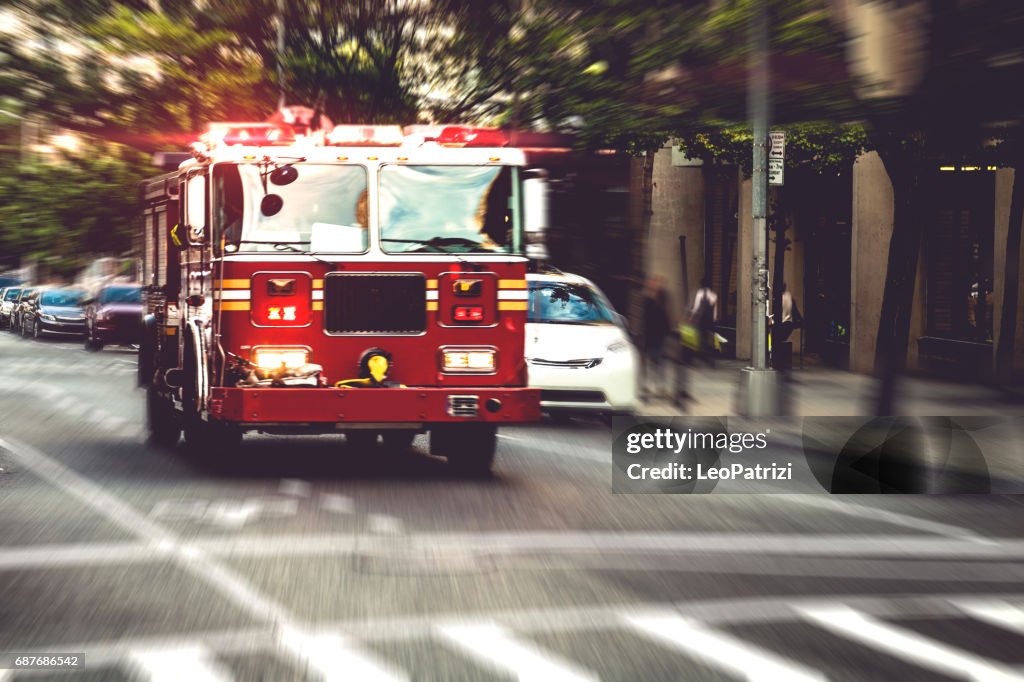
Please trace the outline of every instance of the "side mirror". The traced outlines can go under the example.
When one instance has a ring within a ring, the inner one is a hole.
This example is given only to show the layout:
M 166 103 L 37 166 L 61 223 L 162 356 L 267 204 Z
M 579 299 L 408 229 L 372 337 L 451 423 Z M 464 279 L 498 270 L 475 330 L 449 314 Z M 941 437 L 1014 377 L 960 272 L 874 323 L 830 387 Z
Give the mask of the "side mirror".
M 283 200 L 280 195 L 272 194 L 268 194 L 261 199 L 260 210 L 263 215 L 267 217 L 271 217 L 279 213 L 283 207 Z

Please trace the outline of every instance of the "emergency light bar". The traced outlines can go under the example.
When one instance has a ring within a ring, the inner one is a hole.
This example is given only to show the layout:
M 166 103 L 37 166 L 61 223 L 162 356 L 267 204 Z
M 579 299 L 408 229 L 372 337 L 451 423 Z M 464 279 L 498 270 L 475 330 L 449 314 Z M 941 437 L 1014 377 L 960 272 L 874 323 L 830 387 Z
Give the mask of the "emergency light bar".
M 328 144 L 342 146 L 394 147 L 403 145 L 404 137 L 401 127 L 396 125 L 380 125 L 374 126 L 352 125 L 337 125 L 327 136 Z
M 509 136 L 501 130 L 492 128 L 480 128 L 461 126 L 449 126 L 444 128 L 435 140 L 438 144 L 448 147 L 503 147 L 508 145 L 510 141 Z
M 208 132 L 201 136 L 201 140 L 211 148 L 215 146 L 276 146 L 293 144 L 296 140 L 295 135 L 290 126 L 281 126 L 270 123 L 240 123 L 211 123 Z

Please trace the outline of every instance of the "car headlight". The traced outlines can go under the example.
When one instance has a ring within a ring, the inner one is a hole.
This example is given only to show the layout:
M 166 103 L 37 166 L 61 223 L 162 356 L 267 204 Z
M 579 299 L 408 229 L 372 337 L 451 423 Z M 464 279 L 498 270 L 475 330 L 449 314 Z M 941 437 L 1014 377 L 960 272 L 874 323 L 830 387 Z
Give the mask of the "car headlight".
M 447 372 L 493 372 L 496 366 L 495 360 L 496 352 L 491 349 L 443 349 L 442 354 L 442 369 Z
M 252 360 L 258 367 L 270 370 L 279 368 L 283 365 L 289 368 L 294 368 L 306 364 L 309 358 L 309 350 L 305 348 L 293 347 L 267 347 L 253 349 Z
M 608 345 L 606 350 L 610 353 L 616 353 L 624 351 L 629 348 L 629 345 L 626 341 L 620 340 L 612 343 Z
M 55 321 L 56 318 L 53 315 L 45 313 L 40 313 L 40 318 L 44 320 L 51 321 Z

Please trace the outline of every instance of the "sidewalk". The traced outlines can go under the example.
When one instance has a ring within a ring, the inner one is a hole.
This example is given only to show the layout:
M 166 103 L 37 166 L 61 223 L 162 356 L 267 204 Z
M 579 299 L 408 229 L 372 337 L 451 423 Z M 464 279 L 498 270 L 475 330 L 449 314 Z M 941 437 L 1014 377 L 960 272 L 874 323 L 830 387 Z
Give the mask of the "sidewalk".
M 783 390 L 789 392 L 790 414 L 801 416 L 855 416 L 872 414 L 874 397 L 877 390 L 877 380 L 873 377 L 807 363 L 804 369 L 794 368 L 791 382 L 782 382 Z M 958 383 L 925 378 L 904 376 L 897 383 L 898 414 L 924 416 L 949 416 L 1024 415 L 1024 403 L 1006 401 L 996 389 L 983 385 Z M 668 397 L 646 400 L 639 411 L 639 415 L 652 416 L 686 415 L 703 416 L 736 415 L 735 402 L 741 371 L 748 363 L 735 360 L 720 360 L 713 369 L 700 365 L 683 367 L 686 385 L 690 398 L 678 406 Z M 674 380 L 675 364 L 666 367 L 666 385 Z

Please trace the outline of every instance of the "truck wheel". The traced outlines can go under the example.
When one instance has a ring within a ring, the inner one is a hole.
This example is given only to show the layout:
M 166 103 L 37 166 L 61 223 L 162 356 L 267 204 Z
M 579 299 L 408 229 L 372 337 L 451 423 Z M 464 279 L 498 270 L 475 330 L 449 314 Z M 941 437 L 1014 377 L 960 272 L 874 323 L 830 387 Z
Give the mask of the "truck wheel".
M 484 477 L 489 475 L 493 467 L 495 455 L 497 430 L 495 425 L 483 423 L 439 425 L 431 429 L 430 448 L 432 454 L 446 457 L 451 468 L 458 474 L 473 477 Z
M 411 448 L 414 439 L 416 434 L 415 430 L 397 429 L 382 431 L 382 436 L 383 446 L 386 451 L 393 453 L 404 452 Z
M 171 402 L 161 395 L 151 387 L 147 391 L 146 413 L 147 421 L 148 439 L 150 443 L 162 447 L 173 447 L 178 443 L 181 432 L 180 415 L 174 408 Z
M 376 447 L 378 432 L 370 430 L 353 430 L 345 432 L 346 442 L 349 448 L 360 453 L 373 450 Z

